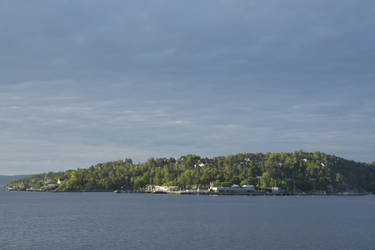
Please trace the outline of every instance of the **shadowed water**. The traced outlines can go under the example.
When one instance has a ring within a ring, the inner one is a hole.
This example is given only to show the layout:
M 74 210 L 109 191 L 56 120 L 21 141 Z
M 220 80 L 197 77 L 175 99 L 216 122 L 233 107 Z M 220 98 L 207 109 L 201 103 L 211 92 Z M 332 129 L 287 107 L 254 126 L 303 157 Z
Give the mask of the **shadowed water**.
M 136 194 L 90 193 L 44 193 L 0 192 L 0 249 L 209 249 L 370 249 L 375 249 L 375 196 L 329 197 L 260 197 L 238 196 L 192 196 Z

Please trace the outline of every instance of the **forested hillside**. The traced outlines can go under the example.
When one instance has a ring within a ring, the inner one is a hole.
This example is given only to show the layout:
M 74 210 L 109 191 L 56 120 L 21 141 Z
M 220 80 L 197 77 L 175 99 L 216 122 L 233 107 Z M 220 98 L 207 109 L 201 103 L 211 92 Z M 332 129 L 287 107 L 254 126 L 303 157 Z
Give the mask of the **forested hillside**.
M 290 153 L 242 153 L 233 155 L 210 158 L 203 158 L 196 155 L 186 155 L 177 159 L 171 158 L 151 158 L 142 164 L 135 164 L 129 159 L 103 163 L 84 169 L 71 170 L 57 173 L 49 173 L 31 176 L 21 180 L 10 183 L 9 186 L 17 186 L 22 190 L 30 187 L 39 188 L 47 182 L 55 181 L 59 179 L 67 181 L 51 189 L 57 191 L 111 191 L 116 189 L 135 190 L 142 190 L 147 184 L 164 185 L 175 185 L 184 188 L 198 187 L 207 188 L 212 181 L 215 186 L 229 186 L 233 184 L 253 184 L 259 192 L 269 187 L 282 187 L 287 193 L 304 192 L 308 193 L 319 192 L 333 193 L 349 191 L 358 192 L 375 192 L 375 164 L 361 163 L 318 152 L 311 153 L 300 151 Z

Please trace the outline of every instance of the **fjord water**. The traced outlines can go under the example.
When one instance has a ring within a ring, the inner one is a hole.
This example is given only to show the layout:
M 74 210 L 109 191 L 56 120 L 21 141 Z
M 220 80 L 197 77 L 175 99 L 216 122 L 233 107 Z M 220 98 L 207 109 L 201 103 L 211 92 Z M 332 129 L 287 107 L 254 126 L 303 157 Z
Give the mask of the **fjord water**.
M 294 197 L 206 196 L 96 193 L 44 193 L 0 192 L 0 249 L 331 249 L 375 249 L 375 196 L 338 196 L 322 197 L 316 196 Z

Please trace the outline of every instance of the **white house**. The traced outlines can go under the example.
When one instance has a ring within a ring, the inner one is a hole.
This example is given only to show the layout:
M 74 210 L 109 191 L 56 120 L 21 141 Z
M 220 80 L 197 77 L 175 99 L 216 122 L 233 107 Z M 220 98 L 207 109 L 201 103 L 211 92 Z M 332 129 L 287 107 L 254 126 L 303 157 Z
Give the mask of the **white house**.
M 58 178 L 57 183 L 59 185 L 64 183 L 67 182 L 67 179 L 62 179 Z

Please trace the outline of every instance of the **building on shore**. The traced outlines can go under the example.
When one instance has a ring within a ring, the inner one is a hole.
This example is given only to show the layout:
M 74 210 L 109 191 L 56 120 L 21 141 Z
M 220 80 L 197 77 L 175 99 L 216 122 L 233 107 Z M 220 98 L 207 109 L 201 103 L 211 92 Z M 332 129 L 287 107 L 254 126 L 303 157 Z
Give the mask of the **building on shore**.
M 251 193 L 255 192 L 255 188 L 254 185 L 244 185 L 240 186 L 235 184 L 230 187 L 214 187 L 212 183 L 211 184 L 209 190 L 210 192 L 219 193 L 238 194 L 244 194 Z
M 177 186 L 165 186 L 153 185 L 149 185 L 146 187 L 146 191 L 151 192 L 171 192 L 180 191 L 180 188 Z
M 280 194 L 284 193 L 283 189 L 282 189 L 279 187 L 268 187 L 266 190 L 271 193 L 276 194 Z

